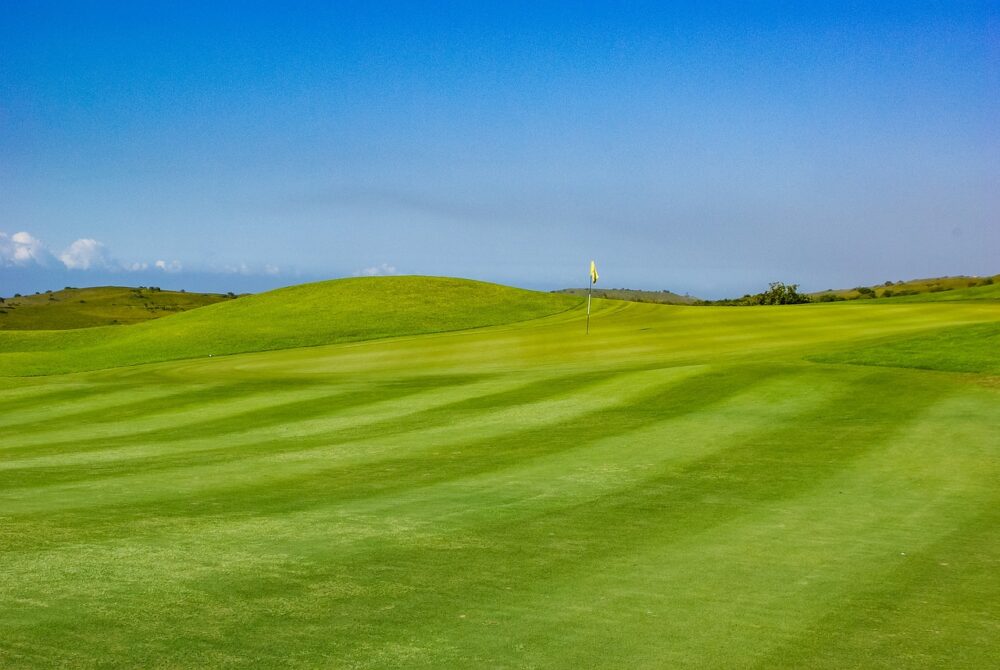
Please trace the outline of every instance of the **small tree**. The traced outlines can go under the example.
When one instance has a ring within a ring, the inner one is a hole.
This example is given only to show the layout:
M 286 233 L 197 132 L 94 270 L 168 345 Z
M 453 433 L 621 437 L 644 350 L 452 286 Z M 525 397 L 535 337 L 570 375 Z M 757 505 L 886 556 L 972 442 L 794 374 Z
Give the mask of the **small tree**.
M 808 296 L 798 293 L 798 284 L 790 284 L 786 285 L 781 282 L 771 282 L 768 289 L 769 290 L 752 297 L 756 299 L 752 304 L 772 305 L 799 304 L 811 302 Z

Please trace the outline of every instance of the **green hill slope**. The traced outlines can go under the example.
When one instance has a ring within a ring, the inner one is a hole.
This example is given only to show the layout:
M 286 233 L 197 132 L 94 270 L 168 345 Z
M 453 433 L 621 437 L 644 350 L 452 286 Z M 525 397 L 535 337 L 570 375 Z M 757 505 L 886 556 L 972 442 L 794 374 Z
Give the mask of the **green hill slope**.
M 78 371 L 167 360 L 325 344 L 464 329 L 522 321 L 561 312 L 580 304 L 580 299 L 460 279 L 425 277 L 383 277 L 346 279 L 306 284 L 249 296 L 125 328 L 111 327 L 61 331 L 0 331 L 0 376 Z
M 165 348 L 190 353 L 202 345 L 257 346 L 340 338 L 339 343 L 52 376 L 0 378 L 0 668 L 102 667 L 503 668 L 985 668 L 996 666 L 1000 612 L 1000 460 L 1000 398 L 995 351 L 1000 301 L 902 303 L 878 300 L 772 307 L 688 307 L 596 300 L 588 336 L 582 310 L 552 296 L 454 280 L 405 278 L 329 282 L 233 301 L 137 326 L 57 333 L 69 353 L 22 351 L 25 370 L 35 355 L 48 364 L 100 357 L 162 356 Z M 569 311 L 508 325 L 412 335 L 424 331 L 549 314 L 566 306 Z M 94 344 L 95 333 L 130 337 L 106 351 Z M 803 358 L 838 351 L 843 355 L 820 364 Z
M 942 291 L 935 291 L 892 297 L 886 299 L 896 302 L 940 302 L 974 300 L 1000 300 L 1000 280 L 990 285 L 979 285 L 972 287 L 959 288 Z
M 889 282 L 879 285 L 846 289 L 831 289 L 808 294 L 815 301 L 869 299 L 876 298 L 900 298 L 905 297 L 915 300 L 927 298 L 938 300 L 947 300 L 947 297 L 931 297 L 960 294 L 973 287 L 988 287 L 1000 283 L 1000 275 L 983 277 L 957 276 L 914 279 L 905 281 Z
M 224 301 L 236 297 L 231 295 L 192 293 L 143 287 L 92 287 L 88 288 L 70 288 L 38 294 L 0 299 L 0 330 L 53 330 L 85 328 L 115 324 L 134 324 Z

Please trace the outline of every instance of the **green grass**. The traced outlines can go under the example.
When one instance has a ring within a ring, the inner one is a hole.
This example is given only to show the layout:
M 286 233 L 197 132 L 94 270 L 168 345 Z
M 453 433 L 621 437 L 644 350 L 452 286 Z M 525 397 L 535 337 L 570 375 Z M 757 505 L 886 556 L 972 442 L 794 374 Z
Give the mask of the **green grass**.
M 812 357 L 816 361 L 825 362 L 897 367 L 909 367 L 922 369 L 995 374 L 1000 376 L 1000 322 L 945 328 L 926 335 L 892 340 L 885 342 Z
M 580 304 L 579 298 L 540 293 L 468 280 L 428 277 L 386 277 L 338 280 L 301 285 L 249 296 L 124 329 L 111 327 L 59 332 L 0 332 L 0 375 L 46 374 L 80 371 L 177 359 L 375 339 L 487 326 L 525 320 L 563 311 Z
M 80 373 L 0 378 L 0 667 L 536 667 L 985 668 L 996 664 L 1000 629 L 1000 492 L 1000 394 L 991 357 L 964 354 L 1000 325 L 1000 302 L 901 303 L 874 301 L 763 308 L 691 307 L 596 301 L 589 337 L 579 301 L 458 281 L 400 278 L 317 285 L 227 303 L 116 331 L 154 332 L 148 358 L 194 357 L 136 366 L 134 344 L 118 348 L 127 367 L 113 367 L 115 346 Z M 58 369 L 96 346 L 81 330 L 59 350 L 28 351 L 27 340 L 2 340 L 22 351 L 0 354 L 7 375 Z M 247 346 L 322 345 L 204 358 L 194 324 L 219 336 L 248 328 Z M 940 361 L 962 360 L 965 372 L 916 370 L 910 353 L 927 349 Z M 871 345 L 885 356 L 895 341 L 900 349 L 890 367 L 852 364 Z M 384 296 L 427 297 L 429 281 L 437 283 L 436 299 L 419 306 Z M 838 363 L 809 360 L 837 352 Z M 331 294 L 354 297 L 329 307 Z
M 123 287 L 94 287 L 90 288 L 72 288 L 18 297 L 9 297 L 0 302 L 0 330 L 57 330 L 140 323 L 179 312 L 225 301 L 229 297 L 219 294 L 206 294 Z

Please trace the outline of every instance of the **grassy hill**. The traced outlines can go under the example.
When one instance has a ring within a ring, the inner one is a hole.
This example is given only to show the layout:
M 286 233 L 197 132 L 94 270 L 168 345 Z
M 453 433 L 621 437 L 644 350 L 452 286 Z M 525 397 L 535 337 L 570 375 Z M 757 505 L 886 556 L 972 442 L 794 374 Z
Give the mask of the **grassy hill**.
M 964 276 L 927 278 L 893 282 L 889 281 L 882 284 L 869 287 L 857 287 L 849 289 L 828 290 L 808 294 L 815 300 L 820 300 L 833 298 L 847 300 L 896 297 L 894 298 L 907 297 L 918 300 L 926 298 L 946 300 L 951 299 L 962 299 L 966 296 L 959 295 L 946 297 L 936 297 L 940 294 L 958 290 L 965 290 L 975 287 L 986 287 L 1000 283 L 1000 275 L 985 277 L 974 277 Z M 984 293 L 995 294 L 996 289 L 987 289 Z
M 164 291 L 154 287 L 110 287 L 68 288 L 61 290 L 23 296 L 2 298 L 0 305 L 0 330 L 48 330 L 84 328 L 107 325 L 133 324 L 224 301 L 236 296 L 228 295 Z
M 0 333 L 0 364 L 8 375 L 92 367 L 93 371 L 0 379 L 0 667 L 540 667 L 983 668 L 995 665 L 1000 614 L 1000 492 L 1000 388 L 994 344 L 1000 324 L 999 301 L 908 302 L 872 300 L 776 307 L 688 307 L 596 299 L 589 337 L 579 299 L 448 279 L 374 278 L 309 285 L 231 301 L 133 326 L 48 333 Z M 207 359 L 205 346 L 248 353 Z
M 689 296 L 677 294 L 666 290 L 658 291 L 650 291 L 620 288 L 616 289 L 595 289 L 593 291 L 593 297 L 598 298 L 662 304 L 693 304 L 700 299 Z M 586 297 L 589 289 L 583 288 L 568 288 L 553 292 L 558 293 Z
M 554 295 L 465 280 L 428 277 L 383 277 L 346 279 L 300 285 L 244 297 L 126 328 L 109 327 L 57 332 L 0 331 L 0 376 L 15 374 L 43 374 L 94 369 L 167 360 L 385 338 L 486 326 L 521 321 L 564 311 L 581 303 L 577 297 Z
M 1000 276 L 995 283 L 987 285 L 978 285 L 974 287 L 958 288 L 941 291 L 934 291 L 905 295 L 894 296 L 888 299 L 898 302 L 938 302 L 980 300 L 1000 300 Z

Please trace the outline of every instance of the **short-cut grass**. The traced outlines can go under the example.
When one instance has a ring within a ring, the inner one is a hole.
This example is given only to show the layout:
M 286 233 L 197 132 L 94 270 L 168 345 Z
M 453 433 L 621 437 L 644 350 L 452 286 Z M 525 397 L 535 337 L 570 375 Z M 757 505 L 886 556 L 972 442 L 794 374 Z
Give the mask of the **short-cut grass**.
M 899 303 L 875 301 L 776 307 L 687 307 L 596 300 L 589 337 L 579 300 L 459 281 L 400 278 L 311 286 L 239 300 L 117 330 L 129 335 L 100 346 L 109 329 L 60 334 L 69 338 L 31 351 L 31 334 L 3 333 L 0 377 L 0 667 L 663 668 L 987 668 L 999 657 L 1000 392 L 990 356 L 965 356 L 1000 325 L 1000 302 Z M 937 362 L 935 372 L 915 368 L 913 356 L 927 349 Z M 879 365 L 856 365 L 869 345 L 882 353 Z M 235 355 L 205 358 L 207 346 Z
M 810 359 L 820 362 L 914 368 L 1000 375 L 1000 322 L 945 328 L 915 337 L 897 338 L 881 343 L 871 344 L 838 352 L 814 356 Z

